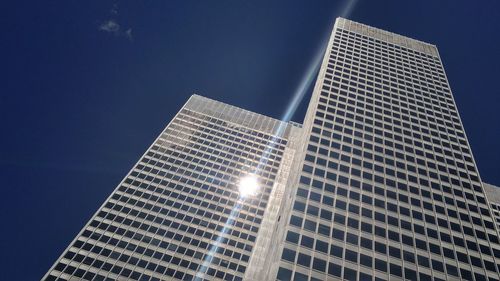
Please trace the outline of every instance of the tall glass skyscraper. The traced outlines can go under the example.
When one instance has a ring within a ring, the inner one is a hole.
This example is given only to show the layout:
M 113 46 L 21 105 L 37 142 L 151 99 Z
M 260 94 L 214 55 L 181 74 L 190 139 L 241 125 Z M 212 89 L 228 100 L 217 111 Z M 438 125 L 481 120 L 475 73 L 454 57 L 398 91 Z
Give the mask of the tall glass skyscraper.
M 301 176 L 295 192 L 292 211 L 284 216 L 286 232 L 280 253 L 278 273 L 269 273 L 281 280 L 500 280 L 498 265 L 500 254 L 498 234 L 464 130 L 436 46 L 344 19 L 338 18 L 335 24 L 320 71 L 304 123 L 305 155 L 301 162 Z
M 329 41 L 303 125 L 280 121 L 195 95 L 189 100 L 51 268 L 43 280 L 292 280 L 296 281 L 337 280 L 500 280 L 499 270 L 500 248 L 498 230 L 475 163 L 436 46 L 338 17 Z

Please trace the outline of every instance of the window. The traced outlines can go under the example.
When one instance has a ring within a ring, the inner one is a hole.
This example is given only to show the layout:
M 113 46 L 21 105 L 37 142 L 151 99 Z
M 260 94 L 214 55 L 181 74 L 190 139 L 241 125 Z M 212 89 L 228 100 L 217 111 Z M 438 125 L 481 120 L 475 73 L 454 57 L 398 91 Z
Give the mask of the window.
M 299 234 L 291 231 L 288 231 L 286 239 L 286 241 L 296 244 L 298 244 L 299 236 Z
M 383 272 L 387 272 L 387 263 L 385 261 L 377 259 L 375 259 L 375 269 L 376 269 Z
M 292 250 L 285 248 L 284 249 L 282 255 L 282 259 L 293 263 L 295 260 L 296 252 Z
M 303 235 L 301 241 L 301 245 L 311 249 L 313 248 L 314 240 L 313 238 Z
M 329 263 L 328 268 L 328 274 L 333 275 L 331 276 L 341 277 L 342 267 L 338 265 L 333 263 Z
M 322 252 L 326 254 L 328 254 L 328 243 L 324 242 L 320 240 L 316 240 L 315 250 L 321 252 Z
M 307 267 L 310 267 L 311 257 L 308 255 L 301 253 L 299 253 L 297 261 L 297 264 Z
M 360 254 L 360 264 L 369 268 L 373 267 L 372 266 L 372 257 L 362 254 Z
M 396 265 L 391 263 L 390 266 L 390 274 L 393 275 L 397 276 L 402 277 L 402 270 L 401 266 Z
M 342 259 L 343 257 L 343 248 L 338 246 L 336 246 L 332 244 L 330 247 L 330 255 L 333 256 L 337 257 Z
M 326 272 L 326 261 L 323 260 L 318 258 L 314 258 L 313 263 L 313 269 L 323 272 Z
M 347 267 L 344 267 L 344 279 L 349 281 L 353 281 L 357 280 L 357 272 L 354 270 Z
M 276 280 L 277 279 L 281 281 L 287 281 L 292 279 L 292 271 L 289 270 L 285 268 L 280 267 L 278 271 L 278 276 L 276 276 Z
M 345 259 L 348 261 L 352 261 L 350 262 L 356 263 L 358 262 L 358 258 L 357 253 L 348 249 L 346 249 L 345 252 Z

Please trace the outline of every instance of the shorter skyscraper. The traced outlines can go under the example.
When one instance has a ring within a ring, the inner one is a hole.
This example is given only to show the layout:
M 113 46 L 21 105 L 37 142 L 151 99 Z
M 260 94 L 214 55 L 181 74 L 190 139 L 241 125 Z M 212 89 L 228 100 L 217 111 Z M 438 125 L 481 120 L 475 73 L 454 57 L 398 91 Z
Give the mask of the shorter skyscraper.
M 295 151 L 291 146 L 299 128 L 290 124 L 199 96 L 193 95 L 90 220 L 45 276 L 44 280 L 214 280 L 242 280 L 251 261 L 256 267 L 263 262 L 257 258 L 251 259 L 254 248 L 269 248 L 270 240 L 266 237 L 257 237 L 257 233 L 269 232 L 278 218 L 276 207 L 281 205 L 281 198 Z

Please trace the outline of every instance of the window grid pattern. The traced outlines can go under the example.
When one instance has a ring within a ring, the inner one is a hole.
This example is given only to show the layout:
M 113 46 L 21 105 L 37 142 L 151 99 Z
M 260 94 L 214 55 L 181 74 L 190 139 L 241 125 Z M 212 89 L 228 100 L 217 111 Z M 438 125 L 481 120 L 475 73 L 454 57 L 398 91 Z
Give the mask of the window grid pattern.
M 276 177 L 284 150 L 287 145 L 288 124 L 285 124 L 283 137 L 272 136 L 275 128 L 284 124 L 270 118 L 194 95 L 111 195 L 48 273 L 45 280 L 72 280 L 76 278 L 86 280 L 173 280 L 193 280 L 205 260 L 209 263 L 201 280 L 242 280 L 252 252 L 270 193 Z M 253 172 L 258 178 L 260 189 L 257 194 L 243 199 L 239 198 L 237 186 L 240 177 Z M 233 208 L 237 204 L 241 206 L 212 257 L 207 257 L 211 248 L 225 227 Z
M 327 279 L 364 280 L 404 279 L 409 280 L 499 280 L 497 260 L 500 256 L 498 235 L 462 125 L 437 51 L 426 47 L 412 49 L 372 36 L 380 31 L 370 27 L 354 30 L 339 28 L 339 19 L 336 24 L 304 125 L 307 142 L 307 149 L 289 223 L 277 276 L 277 280 L 323 280 Z

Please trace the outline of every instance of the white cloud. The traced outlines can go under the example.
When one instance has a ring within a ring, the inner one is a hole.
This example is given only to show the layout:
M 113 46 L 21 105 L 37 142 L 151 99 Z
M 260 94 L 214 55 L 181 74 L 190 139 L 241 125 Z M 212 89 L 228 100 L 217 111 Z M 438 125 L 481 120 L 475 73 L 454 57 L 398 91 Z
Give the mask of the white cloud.
M 119 4 L 115 3 L 109 12 L 110 12 L 111 19 L 109 19 L 100 23 L 98 27 L 99 30 L 105 32 L 114 34 L 116 36 L 121 36 L 126 37 L 128 40 L 133 41 L 132 28 L 125 29 L 119 24 L 117 20 L 113 19 L 112 19 L 117 17 L 119 13 L 118 10 L 118 5 Z
M 120 26 L 116 21 L 112 20 L 107 20 L 99 26 L 99 30 L 116 34 L 117 36 L 120 31 Z
M 101 31 L 111 33 L 115 35 L 116 36 L 123 36 L 132 41 L 133 40 L 132 29 L 133 28 L 129 28 L 125 30 L 123 30 L 119 23 L 114 20 L 110 19 L 100 24 L 98 28 Z

